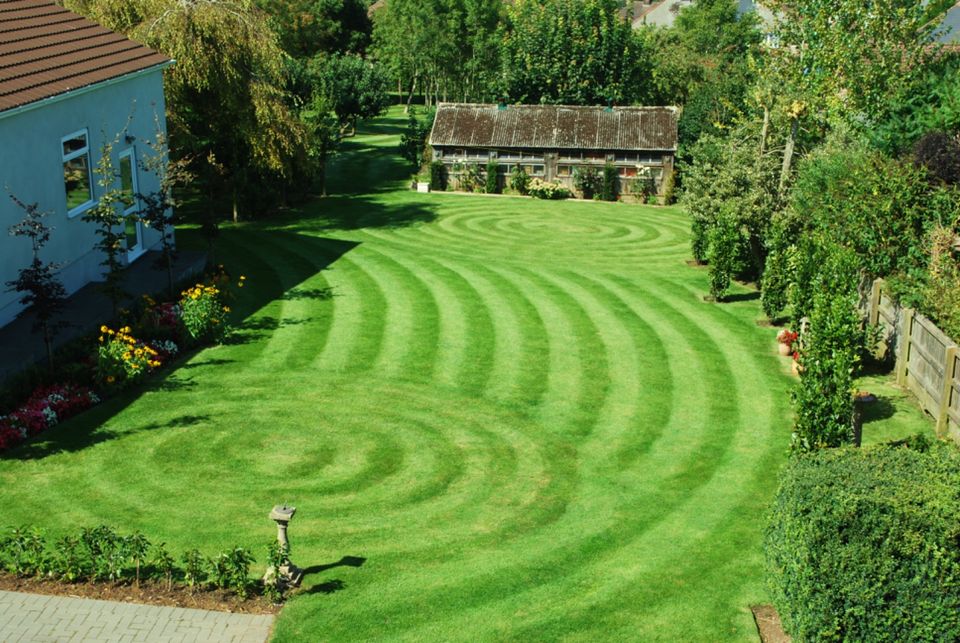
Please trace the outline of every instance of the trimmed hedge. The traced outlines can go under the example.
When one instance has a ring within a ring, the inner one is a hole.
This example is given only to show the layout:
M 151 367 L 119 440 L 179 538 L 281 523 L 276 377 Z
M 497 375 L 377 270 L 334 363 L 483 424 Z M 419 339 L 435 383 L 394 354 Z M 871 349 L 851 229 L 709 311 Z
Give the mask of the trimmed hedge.
M 784 471 L 766 533 L 765 548 L 774 600 L 788 632 L 797 640 L 879 641 L 883 640 L 936 641 L 957 640 L 960 635 L 960 454 L 950 446 L 920 442 L 913 448 L 887 446 L 864 449 L 826 450 L 793 458 Z

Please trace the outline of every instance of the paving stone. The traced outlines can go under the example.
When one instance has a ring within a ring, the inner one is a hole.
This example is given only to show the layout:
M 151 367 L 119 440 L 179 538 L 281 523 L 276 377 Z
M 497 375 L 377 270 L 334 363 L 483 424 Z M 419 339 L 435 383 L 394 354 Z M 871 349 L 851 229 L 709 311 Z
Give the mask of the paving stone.
M 268 639 L 273 620 L 272 616 L 233 614 L 192 609 L 150 606 L 77 598 L 44 596 L 0 591 L 0 641 L 12 643 L 22 641 L 33 643 L 48 641 L 52 643 L 79 642 L 154 643 L 160 641 L 183 642 L 187 641 L 263 643 Z

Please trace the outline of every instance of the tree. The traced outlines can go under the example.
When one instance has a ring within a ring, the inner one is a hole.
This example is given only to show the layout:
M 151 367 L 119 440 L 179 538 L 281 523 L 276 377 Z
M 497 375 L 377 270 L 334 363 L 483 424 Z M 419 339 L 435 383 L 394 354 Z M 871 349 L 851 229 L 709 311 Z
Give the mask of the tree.
M 543 103 L 585 105 L 646 102 L 651 93 L 649 54 L 644 47 L 644 41 L 635 34 L 629 22 L 620 18 L 617 0 L 517 0 L 507 11 L 507 20 L 503 33 L 503 64 L 506 94 L 510 100 L 521 103 Z
M 120 304 L 128 295 L 123 284 L 123 272 L 125 265 L 122 259 L 125 234 L 124 227 L 125 220 L 122 210 L 124 196 L 121 190 L 116 184 L 117 176 L 112 159 L 113 149 L 118 139 L 106 141 L 101 148 L 101 154 L 95 172 L 98 184 L 103 190 L 95 205 L 82 215 L 82 220 L 95 226 L 95 234 L 100 238 L 94 247 L 102 253 L 103 259 L 100 263 L 105 269 L 100 289 L 110 300 L 114 317 L 118 314 Z
M 19 270 L 17 279 L 5 283 L 11 291 L 24 293 L 19 302 L 26 307 L 25 312 L 34 314 L 33 332 L 42 332 L 49 368 L 53 370 L 53 340 L 60 325 L 54 322 L 66 303 L 66 291 L 56 274 L 60 264 L 41 261 L 40 252 L 49 240 L 52 229 L 43 223 L 43 218 L 51 213 L 40 210 L 37 203 L 27 205 L 14 196 L 10 195 L 15 204 L 24 211 L 25 215 L 23 219 L 9 228 L 9 233 L 13 236 L 29 238 L 31 244 L 32 258 L 28 266 Z
M 402 157 L 410 163 L 415 169 L 419 170 L 425 161 L 426 149 L 426 144 L 434 119 L 432 110 L 428 110 L 422 119 L 418 117 L 417 110 L 412 106 L 408 112 L 408 124 L 400 139 L 399 150 Z
M 284 51 L 292 57 L 299 59 L 309 59 L 320 53 L 346 53 L 363 54 L 370 43 L 372 24 L 367 12 L 366 3 L 361 0 L 256 0 L 258 7 L 269 16 L 268 22 L 279 37 L 279 42 Z
M 287 74 L 283 54 L 265 16 L 251 0 L 66 0 L 66 5 L 106 26 L 138 40 L 178 61 L 165 72 L 165 95 L 168 109 L 167 120 L 178 158 L 190 158 L 192 167 L 212 192 L 221 192 L 230 199 L 235 220 L 244 198 L 254 196 L 293 177 L 306 158 L 307 132 L 295 115 L 286 92 Z
M 334 54 L 327 56 L 320 56 L 312 60 L 308 66 L 314 95 L 322 96 L 338 119 L 342 135 L 352 135 L 355 131 L 357 119 L 373 118 L 383 113 L 389 105 L 388 89 L 389 83 L 387 76 L 379 67 L 357 56 Z
M 158 124 L 154 140 L 145 142 L 151 153 L 141 157 L 139 161 L 140 170 L 154 174 L 158 180 L 158 186 L 156 190 L 135 195 L 140 204 L 139 218 L 160 235 L 161 245 L 160 256 L 155 265 L 166 272 L 168 284 L 168 293 L 171 298 L 175 298 L 173 270 L 173 265 L 178 255 L 174 241 L 174 225 L 176 221 L 176 207 L 180 204 L 175 195 L 175 190 L 189 183 L 192 177 L 186 160 L 170 160 L 167 137 Z
M 317 178 L 321 191 L 321 196 L 326 197 L 326 172 L 328 162 L 331 156 L 335 154 L 343 136 L 341 126 L 333 111 L 331 100 L 321 93 L 312 95 L 310 102 L 300 113 L 300 118 L 309 129 L 311 143 L 309 151 L 317 173 Z
M 375 16 L 373 49 L 377 58 L 389 71 L 398 85 L 398 92 L 405 97 L 408 108 L 415 93 L 422 93 L 428 106 L 450 98 L 466 101 L 487 101 L 497 97 L 500 66 L 499 30 L 503 14 L 503 0 L 391 0 Z

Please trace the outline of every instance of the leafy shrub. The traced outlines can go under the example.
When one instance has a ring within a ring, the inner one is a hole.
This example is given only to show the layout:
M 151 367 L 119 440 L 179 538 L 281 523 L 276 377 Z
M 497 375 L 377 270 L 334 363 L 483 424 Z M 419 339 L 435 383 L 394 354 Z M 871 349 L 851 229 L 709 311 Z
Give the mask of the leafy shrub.
M 601 199 L 605 201 L 616 201 L 619 193 L 619 178 L 617 168 L 613 165 L 609 163 L 604 166 L 602 178 L 602 186 Z
M 694 216 L 691 222 L 691 251 L 694 259 L 701 264 L 706 262 L 709 248 L 709 237 L 710 229 L 708 223 L 702 218 Z
M 859 274 L 856 257 L 848 250 L 823 241 L 817 263 L 821 267 L 815 281 L 809 328 L 799 357 L 802 368 L 800 386 L 795 389 L 796 423 L 791 446 L 794 450 L 805 451 L 838 446 L 851 442 L 853 438 L 853 377 L 868 344 L 868 334 L 863 327 L 860 313 L 857 306 Z
M 769 254 L 766 260 L 761 281 L 761 305 L 768 318 L 772 320 L 777 318 L 786 307 L 790 277 L 788 271 L 788 262 L 784 251 L 776 250 Z
M 176 568 L 176 564 L 174 559 L 166 548 L 165 543 L 160 543 L 155 545 L 152 560 L 151 562 L 154 570 L 166 581 L 168 590 L 172 588 L 174 575 Z
M 570 191 L 564 186 L 557 182 L 550 182 L 544 181 L 538 178 L 533 178 L 528 185 L 528 193 L 535 198 L 549 200 L 560 200 L 570 198 Z
M 188 586 L 192 589 L 202 585 L 208 577 L 208 571 L 210 567 L 210 561 L 198 550 L 194 549 L 184 553 L 181 559 L 184 565 L 184 578 Z
M 213 559 L 211 566 L 211 576 L 216 587 L 223 589 L 229 589 L 242 599 L 246 599 L 250 592 L 249 567 L 256 560 L 248 551 L 241 547 L 236 547 L 230 551 L 222 553 Z
M 584 199 L 591 199 L 600 192 L 602 185 L 602 181 L 599 173 L 595 167 L 585 166 L 587 167 L 576 167 L 573 172 L 573 183 L 576 190 L 580 191 Z
M 530 183 L 530 177 L 521 165 L 517 164 L 511 172 L 510 181 L 510 186 L 512 190 L 519 194 L 524 195 L 528 194 L 528 187 Z
M 960 337 L 960 251 L 956 248 L 957 234 L 955 229 L 939 226 L 931 233 L 931 254 L 928 277 L 922 291 L 922 307 L 925 313 L 935 320 L 943 331 L 956 340 Z
M 430 181 L 431 189 L 438 191 L 445 191 L 447 188 L 447 181 L 448 177 L 446 167 L 442 161 L 433 161 L 430 165 Z
M 0 538 L 0 563 L 10 572 L 22 577 L 39 575 L 45 572 L 48 564 L 45 540 L 39 529 L 24 527 L 10 529 L 9 534 Z
M 194 341 L 222 343 L 228 331 L 228 315 L 231 309 L 221 302 L 221 291 L 217 286 L 198 284 L 183 292 L 179 303 L 183 324 L 189 335 Z
M 96 371 L 98 380 L 105 388 L 120 388 L 140 380 L 152 370 L 160 366 L 157 351 L 132 336 L 130 327 L 126 326 L 115 331 L 106 326 L 101 326 Z
M 739 272 L 739 250 L 741 242 L 740 232 L 733 217 L 725 216 L 718 219 L 710 230 L 707 258 L 709 266 L 710 290 L 712 295 L 719 301 L 724 297 L 730 285 L 732 278 Z
M 500 192 L 498 177 L 499 166 L 496 160 L 492 159 L 487 162 L 485 173 L 485 192 L 489 194 L 496 194 Z
M 478 163 L 466 163 L 462 168 L 458 186 L 460 190 L 467 192 L 478 192 L 482 191 L 485 185 L 485 181 Z
M 774 600 L 788 632 L 797 640 L 892 641 L 953 641 L 960 630 L 960 500 L 960 455 L 948 446 L 936 444 L 925 453 L 901 447 L 829 450 L 794 458 L 784 470 L 765 533 L 765 552 Z

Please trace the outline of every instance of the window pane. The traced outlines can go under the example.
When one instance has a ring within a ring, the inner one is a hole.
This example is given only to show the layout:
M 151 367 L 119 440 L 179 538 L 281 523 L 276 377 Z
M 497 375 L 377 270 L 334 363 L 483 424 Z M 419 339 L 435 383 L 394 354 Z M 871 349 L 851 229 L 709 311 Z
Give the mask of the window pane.
M 73 152 L 75 152 L 84 149 L 87 145 L 85 134 L 81 134 L 73 138 L 63 141 L 63 155 L 66 156 Z
M 67 209 L 71 210 L 91 200 L 89 168 L 88 158 L 85 154 L 64 163 L 64 177 L 67 201 Z
M 137 223 L 136 218 L 132 216 L 125 217 L 125 226 L 126 246 L 129 251 L 138 248 L 139 244 L 137 230 Z
M 133 168 L 132 161 L 132 155 L 126 155 L 119 158 L 121 187 L 121 201 L 127 209 L 134 204 Z

